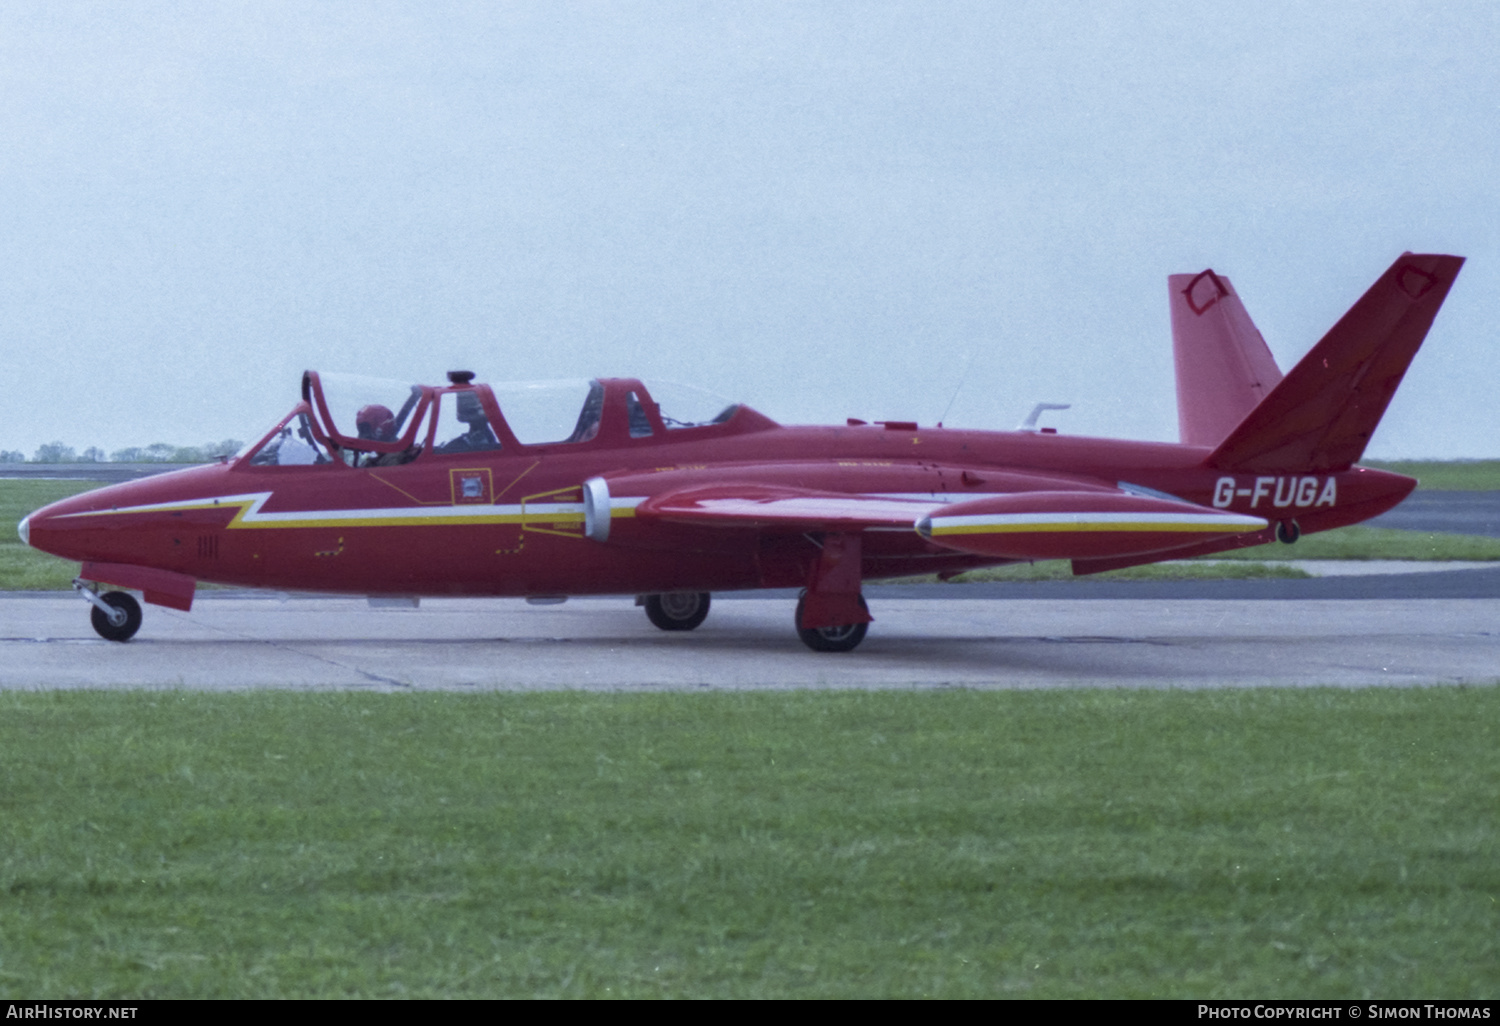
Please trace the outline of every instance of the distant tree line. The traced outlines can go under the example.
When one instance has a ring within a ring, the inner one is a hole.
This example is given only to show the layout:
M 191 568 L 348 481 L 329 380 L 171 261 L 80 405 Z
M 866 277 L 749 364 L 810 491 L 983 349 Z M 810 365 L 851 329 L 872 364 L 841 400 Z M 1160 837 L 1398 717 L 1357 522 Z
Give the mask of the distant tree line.
M 119 450 L 107 455 L 99 447 L 90 447 L 79 453 L 72 447 L 60 442 L 52 442 L 40 446 L 29 460 L 22 451 L 0 450 L 0 463 L 22 463 L 26 462 L 51 464 L 64 463 L 202 463 L 233 455 L 244 445 L 240 440 L 228 439 L 198 446 L 175 446 L 164 443 L 157 443 L 144 447 L 132 447 Z

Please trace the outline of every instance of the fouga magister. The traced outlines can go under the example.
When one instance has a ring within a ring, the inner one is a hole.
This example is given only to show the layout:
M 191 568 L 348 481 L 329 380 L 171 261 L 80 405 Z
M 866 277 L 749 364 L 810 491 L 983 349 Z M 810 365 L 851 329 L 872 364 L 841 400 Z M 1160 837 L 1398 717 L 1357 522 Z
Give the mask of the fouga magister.
M 652 623 L 664 630 L 692 630 L 705 619 L 712 591 L 800 587 L 794 625 L 805 644 L 818 651 L 848 651 L 861 641 L 871 620 L 860 587 L 867 579 L 959 571 L 1020 561 L 1067 558 L 1079 574 L 1229 550 L 1353 524 L 1392 508 L 1416 486 L 1411 478 L 1355 465 L 1454 281 L 1463 258 L 1404 253 L 1284 378 L 1228 280 L 1210 271 L 1169 278 L 1180 426 L 1179 444 L 1065 436 L 1030 419 L 1016 432 L 957 430 L 893 421 L 824 427 L 785 427 L 743 405 L 705 406 L 696 397 L 620 378 L 553 387 L 482 385 L 468 372 L 451 372 L 446 386 L 398 386 L 307 372 L 294 410 L 232 460 L 91 491 L 45 507 L 21 522 L 21 538 L 34 547 L 83 564 L 75 586 L 92 607 L 92 624 L 104 638 L 125 642 L 141 625 L 137 591 L 149 602 L 188 611 L 199 583 L 387 597 L 637 595 Z

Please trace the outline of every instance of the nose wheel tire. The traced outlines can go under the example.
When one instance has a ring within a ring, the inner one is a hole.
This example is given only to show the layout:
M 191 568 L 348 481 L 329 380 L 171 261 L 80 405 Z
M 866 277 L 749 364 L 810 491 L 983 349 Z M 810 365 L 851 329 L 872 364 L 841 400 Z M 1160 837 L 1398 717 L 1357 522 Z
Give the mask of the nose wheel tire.
M 818 652 L 845 652 L 853 650 L 861 643 L 867 633 L 868 623 L 849 624 L 818 628 L 800 628 L 805 598 L 799 598 L 794 623 L 799 625 L 797 629 L 799 637 L 808 648 Z M 867 608 L 862 595 L 859 600 L 861 608 Z
M 644 604 L 647 616 L 653 625 L 665 631 L 690 631 L 701 625 L 707 616 L 710 608 L 710 593 L 679 592 L 647 595 Z
M 119 613 L 123 613 L 123 621 L 117 624 L 111 622 L 111 617 L 102 610 L 96 607 L 91 610 L 91 623 L 97 633 L 104 639 L 117 642 L 126 642 L 136 634 L 142 624 L 142 611 L 140 605 L 134 597 L 128 593 L 116 591 L 102 594 L 99 598 Z

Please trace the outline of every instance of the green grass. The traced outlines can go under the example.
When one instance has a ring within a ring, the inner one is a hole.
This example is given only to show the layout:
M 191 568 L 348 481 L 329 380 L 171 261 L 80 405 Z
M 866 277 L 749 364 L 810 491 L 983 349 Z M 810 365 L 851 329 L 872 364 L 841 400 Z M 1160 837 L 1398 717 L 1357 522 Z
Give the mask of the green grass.
M 1500 538 L 1354 526 L 1306 535 L 1293 545 L 1275 543 L 1215 554 L 1197 559 L 1170 561 L 1080 577 L 1074 576 L 1070 561 L 1054 560 L 969 571 L 953 579 L 954 583 L 997 581 L 1096 580 L 1203 580 L 1311 577 L 1307 572 L 1282 564 L 1291 560 L 1314 560 L 1500 561 Z M 938 580 L 934 575 L 899 579 L 885 583 L 929 583 Z
M 1500 490 L 1500 460 L 1464 460 L 1442 461 L 1364 461 L 1362 465 L 1388 470 L 1417 478 L 1420 489 L 1443 490 Z
M 1283 560 L 1409 560 L 1472 561 L 1500 560 L 1500 538 L 1371 527 L 1357 525 L 1304 536 L 1292 545 L 1276 543 L 1212 555 L 1206 559 Z
M 1313 576 L 1301 569 L 1273 562 L 1239 561 L 1227 564 L 1182 560 L 1134 567 L 1092 575 L 1081 579 L 1148 580 L 1207 580 L 1276 578 L 1303 579 Z M 977 582 L 1077 580 L 1081 578 L 1073 574 L 1071 561 L 1047 560 L 968 571 L 950 580 L 956 584 Z M 894 585 L 936 583 L 940 578 L 930 574 L 869 583 Z
M 101 486 L 97 481 L 35 480 L 0 480 L 0 590 L 46 590 L 67 589 L 78 573 L 78 564 L 51 556 L 25 546 L 16 533 L 19 521 L 28 514 L 49 503 Z
M 428 695 L 10 692 L 0 698 L 0 994 L 9 997 L 549 996 L 1488 997 L 1500 990 L 1499 687 L 1359 690 Z
M 44 505 L 103 486 L 98 482 L 86 481 L 54 480 L 0 479 L 0 543 L 20 543 L 15 531 L 20 519 Z

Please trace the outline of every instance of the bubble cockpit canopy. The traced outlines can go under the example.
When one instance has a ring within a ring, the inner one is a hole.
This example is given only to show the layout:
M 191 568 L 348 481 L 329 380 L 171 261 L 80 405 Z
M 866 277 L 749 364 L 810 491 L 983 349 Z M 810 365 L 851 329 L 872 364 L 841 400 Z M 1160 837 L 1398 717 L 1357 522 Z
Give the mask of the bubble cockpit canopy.
M 645 439 L 687 438 L 682 432 L 718 437 L 776 427 L 775 423 L 747 407 L 691 386 L 668 383 L 651 392 L 638 379 L 601 379 L 482 384 L 466 371 L 450 372 L 447 386 L 425 386 L 360 375 L 307 371 L 302 380 L 302 402 L 267 435 L 241 455 L 255 466 L 296 466 L 339 463 L 362 467 L 401 465 L 423 457 L 581 445 L 608 447 L 635 444 Z

